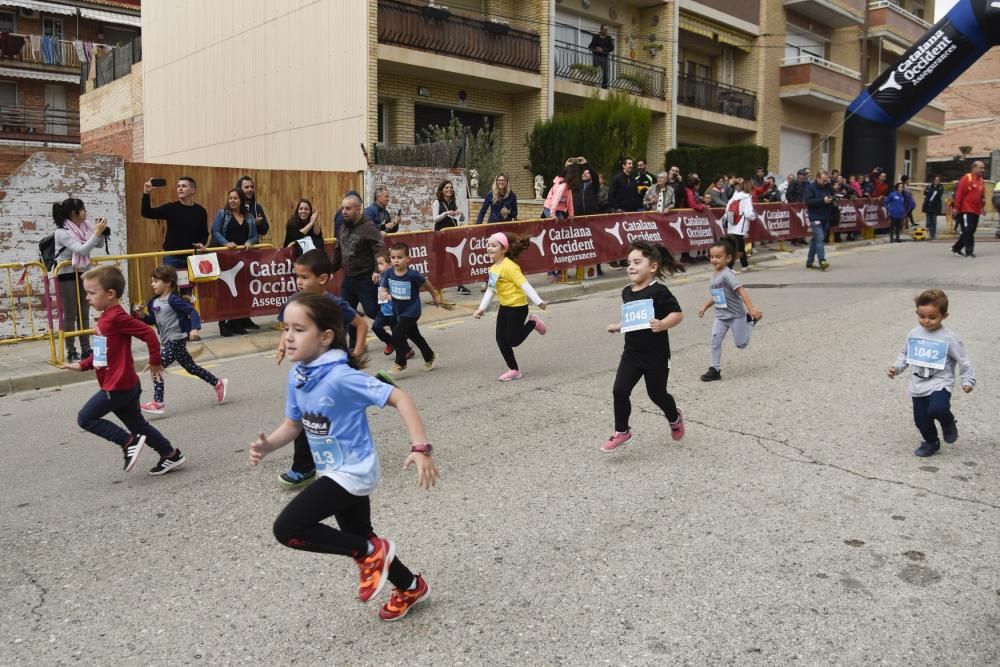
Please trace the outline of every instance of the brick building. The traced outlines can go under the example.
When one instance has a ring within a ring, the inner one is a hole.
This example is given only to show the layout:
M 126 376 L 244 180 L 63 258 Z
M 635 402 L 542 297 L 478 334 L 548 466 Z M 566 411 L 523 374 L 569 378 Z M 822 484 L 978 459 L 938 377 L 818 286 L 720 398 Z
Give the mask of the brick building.
M 79 102 L 82 80 L 95 76 L 97 59 L 113 45 L 129 43 L 140 34 L 139 0 L 90 0 L 86 2 L 33 0 L 5 0 L 0 3 L 0 176 L 7 176 L 37 150 L 78 152 L 80 145 L 80 123 Z

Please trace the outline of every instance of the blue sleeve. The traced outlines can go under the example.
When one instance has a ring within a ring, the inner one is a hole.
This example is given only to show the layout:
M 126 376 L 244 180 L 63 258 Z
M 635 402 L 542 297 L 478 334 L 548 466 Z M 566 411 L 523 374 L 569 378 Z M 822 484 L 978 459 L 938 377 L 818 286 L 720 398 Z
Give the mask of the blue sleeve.
M 248 220 L 246 222 L 249 226 L 248 243 L 255 245 L 259 242 L 259 233 L 257 227 L 256 221 L 252 222 Z
M 212 223 L 211 234 L 213 244 L 217 246 L 225 246 L 228 242 L 224 235 L 224 230 L 223 226 L 225 216 L 224 212 L 221 208 L 217 213 Z
M 285 411 L 285 416 L 290 419 L 297 422 L 301 422 L 302 418 L 302 413 L 297 402 L 297 393 L 294 367 L 289 371 L 287 387 Z
M 380 287 L 384 288 L 388 288 L 388 276 L 389 270 L 385 270 L 381 275 L 380 280 Z
M 414 285 L 415 291 L 419 291 L 426 281 L 425 277 L 415 270 L 411 268 L 410 271 L 410 279 L 413 285 Z
M 187 300 L 175 293 L 172 293 L 168 300 L 169 305 L 176 311 L 190 317 L 194 312 L 194 307 Z
M 353 369 L 344 373 L 337 379 L 338 389 L 351 399 L 352 406 L 364 407 L 373 406 L 384 408 L 389 399 L 394 387 L 362 372 Z
M 481 209 L 478 214 L 476 222 L 477 225 L 483 223 L 484 216 L 489 209 L 490 205 L 492 202 L 492 191 L 485 196 Z
M 337 304 L 340 309 L 345 327 L 356 318 L 358 314 L 356 310 L 349 305 L 345 300 L 338 296 L 333 294 L 326 295 Z
M 510 198 L 510 204 L 508 207 L 510 213 L 507 220 L 510 221 L 516 219 L 518 215 L 517 200 L 516 194 L 511 191 Z
M 284 313 L 289 301 L 287 300 L 280 306 L 279 311 L 277 315 L 277 321 L 283 323 L 283 317 Z

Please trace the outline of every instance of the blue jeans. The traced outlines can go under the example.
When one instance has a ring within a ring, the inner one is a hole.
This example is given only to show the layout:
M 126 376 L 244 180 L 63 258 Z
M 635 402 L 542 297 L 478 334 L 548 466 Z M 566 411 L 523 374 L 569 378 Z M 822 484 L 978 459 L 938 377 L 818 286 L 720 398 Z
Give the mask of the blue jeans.
M 370 318 L 377 316 L 380 311 L 378 300 L 377 286 L 372 282 L 371 273 L 366 273 L 356 277 L 344 276 L 341 287 L 341 297 L 353 308 L 358 309 L 359 302 L 365 315 Z M 356 339 L 356 327 L 346 327 L 349 337 L 350 347 L 354 347 Z
M 146 436 L 146 443 L 162 457 L 168 456 L 173 450 L 172 445 L 160 432 L 146 421 L 140 410 L 139 398 L 141 394 L 141 384 L 137 382 L 136 386 L 131 390 L 109 391 L 100 390 L 91 397 L 78 414 L 78 425 L 83 429 L 120 446 L 128 444 L 131 434 Z M 107 413 L 114 413 L 126 427 L 128 431 L 103 418 Z
M 924 397 L 912 397 L 914 421 L 924 441 L 931 444 L 939 443 L 935 420 L 940 422 L 943 431 L 947 432 L 953 430 L 955 426 L 955 419 L 950 409 L 950 403 L 951 393 L 944 388 Z
M 825 247 L 824 245 L 827 227 L 828 223 L 822 222 L 812 222 L 812 236 L 810 240 L 807 262 L 807 266 L 812 264 L 817 256 L 820 262 L 825 262 Z
M 176 256 L 168 255 L 163 257 L 163 264 L 171 267 L 179 271 L 187 271 L 188 267 L 187 260 L 187 256 Z M 199 330 L 202 328 L 202 323 L 196 308 L 191 316 L 192 329 Z M 179 291 L 182 296 L 190 296 L 193 292 L 193 288 L 189 286 L 190 287 L 182 288 Z
M 926 223 L 929 234 L 932 240 L 936 238 L 937 214 L 931 213 L 926 213 Z

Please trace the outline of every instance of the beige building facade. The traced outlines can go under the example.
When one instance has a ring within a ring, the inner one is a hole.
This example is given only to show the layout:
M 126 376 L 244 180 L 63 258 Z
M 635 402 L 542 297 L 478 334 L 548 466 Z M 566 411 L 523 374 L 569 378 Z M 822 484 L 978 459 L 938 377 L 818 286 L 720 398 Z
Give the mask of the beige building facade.
M 677 146 L 718 146 L 754 142 L 770 148 L 770 171 L 787 173 L 801 167 L 838 168 L 844 139 L 842 129 L 846 107 L 872 79 L 930 27 L 923 17 L 933 15 L 933 0 L 450 0 L 435 4 L 420 0 L 242 0 L 179 0 L 144 5 L 144 158 L 150 161 L 274 168 L 353 170 L 366 167 L 359 145 L 411 143 L 429 126 L 446 124 L 452 113 L 472 128 L 488 123 L 504 133 L 503 164 L 517 192 L 532 192 L 526 138 L 537 121 L 580 107 L 590 97 L 626 91 L 649 110 L 654 124 L 645 156 L 653 172 L 662 168 L 664 151 Z M 927 137 L 944 131 L 944 111 L 931 105 L 899 130 L 895 171 L 921 180 Z M 586 47 L 603 23 L 616 42 L 605 73 Z

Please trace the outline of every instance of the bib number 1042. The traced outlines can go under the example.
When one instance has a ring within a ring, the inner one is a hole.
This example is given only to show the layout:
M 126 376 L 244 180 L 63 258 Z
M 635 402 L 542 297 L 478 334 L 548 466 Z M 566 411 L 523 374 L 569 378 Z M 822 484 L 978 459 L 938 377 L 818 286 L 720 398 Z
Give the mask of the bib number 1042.
M 916 338 L 908 338 L 907 345 L 907 363 L 915 366 L 940 370 L 944 370 L 948 357 L 948 342 Z
M 645 329 L 650 329 L 651 325 L 651 320 L 654 319 L 654 309 L 652 299 L 637 300 L 622 304 L 621 321 L 621 331 L 624 333 Z

